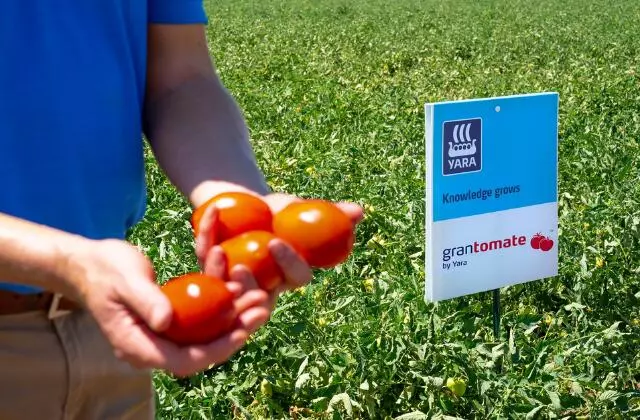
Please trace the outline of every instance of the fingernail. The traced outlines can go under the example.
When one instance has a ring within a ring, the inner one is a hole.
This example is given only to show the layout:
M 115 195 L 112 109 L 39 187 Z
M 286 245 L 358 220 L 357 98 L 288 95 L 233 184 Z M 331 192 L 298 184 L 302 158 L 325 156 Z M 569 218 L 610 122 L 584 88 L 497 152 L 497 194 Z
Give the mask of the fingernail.
M 234 282 L 227 282 L 226 285 L 228 290 L 237 297 L 239 296 L 242 289 L 241 285 L 238 284 Z
M 284 245 L 280 243 L 275 243 L 272 249 L 274 254 L 277 258 L 284 258 L 288 255 L 288 251 Z
M 224 263 L 225 261 L 225 255 L 223 249 L 218 245 L 216 245 L 214 249 L 214 252 L 217 264 L 218 263 Z
M 165 311 L 161 308 L 157 308 L 152 311 L 151 318 L 152 326 L 151 324 L 152 329 L 157 330 L 165 329 L 163 328 L 168 325 L 168 318 Z

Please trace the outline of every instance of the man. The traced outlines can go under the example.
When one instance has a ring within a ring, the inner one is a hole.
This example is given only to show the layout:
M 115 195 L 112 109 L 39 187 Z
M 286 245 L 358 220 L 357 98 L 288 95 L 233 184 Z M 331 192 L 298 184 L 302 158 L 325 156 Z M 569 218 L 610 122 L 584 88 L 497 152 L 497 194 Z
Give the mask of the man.
M 290 248 L 277 240 L 270 244 L 286 275 L 288 284 L 270 296 L 257 288 L 249 272 L 237 268 L 228 286 L 237 295 L 238 328 L 210 345 L 179 348 L 159 337 L 171 318 L 171 308 L 155 282 L 150 261 L 125 240 L 125 232 L 144 216 L 145 196 L 142 132 L 146 135 L 159 164 L 175 187 L 196 207 L 223 190 L 245 190 L 263 196 L 275 211 L 295 198 L 270 193 L 254 158 L 242 114 L 215 74 L 207 49 L 204 28 L 206 17 L 201 0 L 95 1 L 8 0 L 3 3 L 0 18 L 0 188 L 0 411 L 2 419 L 146 419 L 155 417 L 150 368 L 162 369 L 184 376 L 229 359 L 246 341 L 248 336 L 267 321 L 278 292 L 310 282 L 311 270 Z M 219 273 L 223 266 L 219 248 L 208 246 L 202 238 L 216 225 L 215 210 L 205 216 L 203 232 L 197 240 L 197 255 L 206 273 Z M 359 207 L 345 202 L 343 208 L 357 224 L 362 214 Z

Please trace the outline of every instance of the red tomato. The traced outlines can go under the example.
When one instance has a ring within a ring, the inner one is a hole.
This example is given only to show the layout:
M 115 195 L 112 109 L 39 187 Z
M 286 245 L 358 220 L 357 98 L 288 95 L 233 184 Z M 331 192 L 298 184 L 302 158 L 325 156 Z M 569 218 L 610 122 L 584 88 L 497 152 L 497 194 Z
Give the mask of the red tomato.
M 540 241 L 544 238 L 540 233 L 536 233 L 532 238 L 530 242 L 532 248 L 537 249 L 541 248 L 540 247 Z
M 549 251 L 553 246 L 554 242 L 551 238 L 545 237 L 540 240 L 539 246 L 542 251 Z
M 218 229 L 216 233 L 217 243 L 219 243 L 243 233 L 253 230 L 262 230 L 271 231 L 272 221 L 272 213 L 269 206 L 259 197 L 248 193 L 240 192 L 224 192 L 213 197 L 195 209 L 191 218 L 191 224 L 196 237 L 199 232 L 199 224 L 207 208 L 214 204 L 218 210 Z
M 276 261 L 272 256 L 268 248 L 268 243 L 276 237 L 271 233 L 267 231 L 250 231 L 227 240 L 220 245 L 224 252 L 226 257 L 227 269 L 227 278 L 229 278 L 229 272 L 237 265 L 242 265 L 249 269 L 253 275 L 260 288 L 268 291 L 272 290 L 282 282 L 284 276 L 279 266 Z
M 292 203 L 274 215 L 273 226 L 273 231 L 275 235 L 293 247 L 306 261 L 311 267 L 320 268 L 328 268 L 336 266 L 347 259 L 352 250 L 355 239 L 352 222 L 346 214 L 332 202 L 318 199 L 310 199 L 304 201 Z
M 171 279 L 160 288 L 170 300 L 174 312 L 171 324 L 163 333 L 166 338 L 180 345 L 203 344 L 209 343 L 230 330 L 234 325 L 236 318 L 233 295 L 227 288 L 225 282 L 219 278 L 197 273 L 188 273 Z

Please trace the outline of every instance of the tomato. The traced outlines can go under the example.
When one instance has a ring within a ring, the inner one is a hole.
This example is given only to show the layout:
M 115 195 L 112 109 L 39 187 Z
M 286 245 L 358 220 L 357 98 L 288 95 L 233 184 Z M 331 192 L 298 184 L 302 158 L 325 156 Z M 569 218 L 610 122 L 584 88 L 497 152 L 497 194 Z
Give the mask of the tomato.
M 461 378 L 453 378 L 449 377 L 446 382 L 446 385 L 453 394 L 460 397 L 464 395 L 466 391 L 467 385 L 465 380 Z
M 267 379 L 265 378 L 261 381 L 260 386 L 260 390 L 263 395 L 267 397 L 271 397 L 273 393 L 273 388 L 271 382 Z
M 554 242 L 551 238 L 545 237 L 544 238 L 540 240 L 540 245 L 539 243 L 540 249 L 541 250 L 546 252 L 549 251 L 553 246 Z
M 536 233 L 532 238 L 530 242 L 532 248 L 537 249 L 541 248 L 540 247 L 540 241 L 544 238 L 540 233 Z
M 253 275 L 260 288 L 268 291 L 272 290 L 283 281 L 284 276 L 278 264 L 269 251 L 268 244 L 271 240 L 275 238 L 275 235 L 267 231 L 249 231 L 225 241 L 220 244 L 225 254 L 227 266 L 227 279 L 230 272 L 236 265 L 242 265 L 249 269 Z
M 214 204 L 218 210 L 218 229 L 216 233 L 216 244 L 243 233 L 253 230 L 260 230 L 271 231 L 272 227 L 272 213 L 270 208 L 267 203 L 257 196 L 248 193 L 240 192 L 224 192 L 213 197 L 195 209 L 191 218 L 191 224 L 196 237 L 199 232 L 199 224 L 207 208 Z
M 316 268 L 331 268 L 346 260 L 352 250 L 355 239 L 352 223 L 350 219 L 340 208 L 330 201 L 317 199 L 310 199 L 305 201 L 293 202 L 274 215 L 273 224 L 273 231 L 275 235 L 293 247 L 305 260 L 309 266 Z
M 166 338 L 180 345 L 205 344 L 210 342 L 231 330 L 236 320 L 233 294 L 228 290 L 224 281 L 218 278 L 198 273 L 188 273 L 169 280 L 160 288 L 169 299 L 173 308 L 173 316 L 170 326 L 162 333 Z

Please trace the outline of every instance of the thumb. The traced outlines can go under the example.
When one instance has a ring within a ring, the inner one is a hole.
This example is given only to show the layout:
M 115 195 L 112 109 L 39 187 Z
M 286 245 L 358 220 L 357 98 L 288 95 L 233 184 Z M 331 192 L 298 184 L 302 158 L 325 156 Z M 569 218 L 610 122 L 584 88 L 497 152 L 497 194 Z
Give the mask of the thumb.
M 160 332 L 168 328 L 172 318 L 173 313 L 170 301 L 157 284 L 152 276 L 136 275 L 128 279 L 128 287 L 125 288 L 122 298 L 125 304 L 143 320 L 149 327 L 153 331 Z
M 355 225 L 361 222 L 363 218 L 364 214 L 363 208 L 359 205 L 355 203 L 349 202 L 340 202 L 336 205 L 344 212 L 345 212 L 352 222 Z
M 212 246 L 217 243 L 216 231 L 219 218 L 219 214 L 215 204 L 207 208 L 204 213 L 200 222 L 200 227 L 199 232 L 195 239 L 196 248 L 195 249 L 197 259 L 200 267 L 205 267 L 208 253 Z

